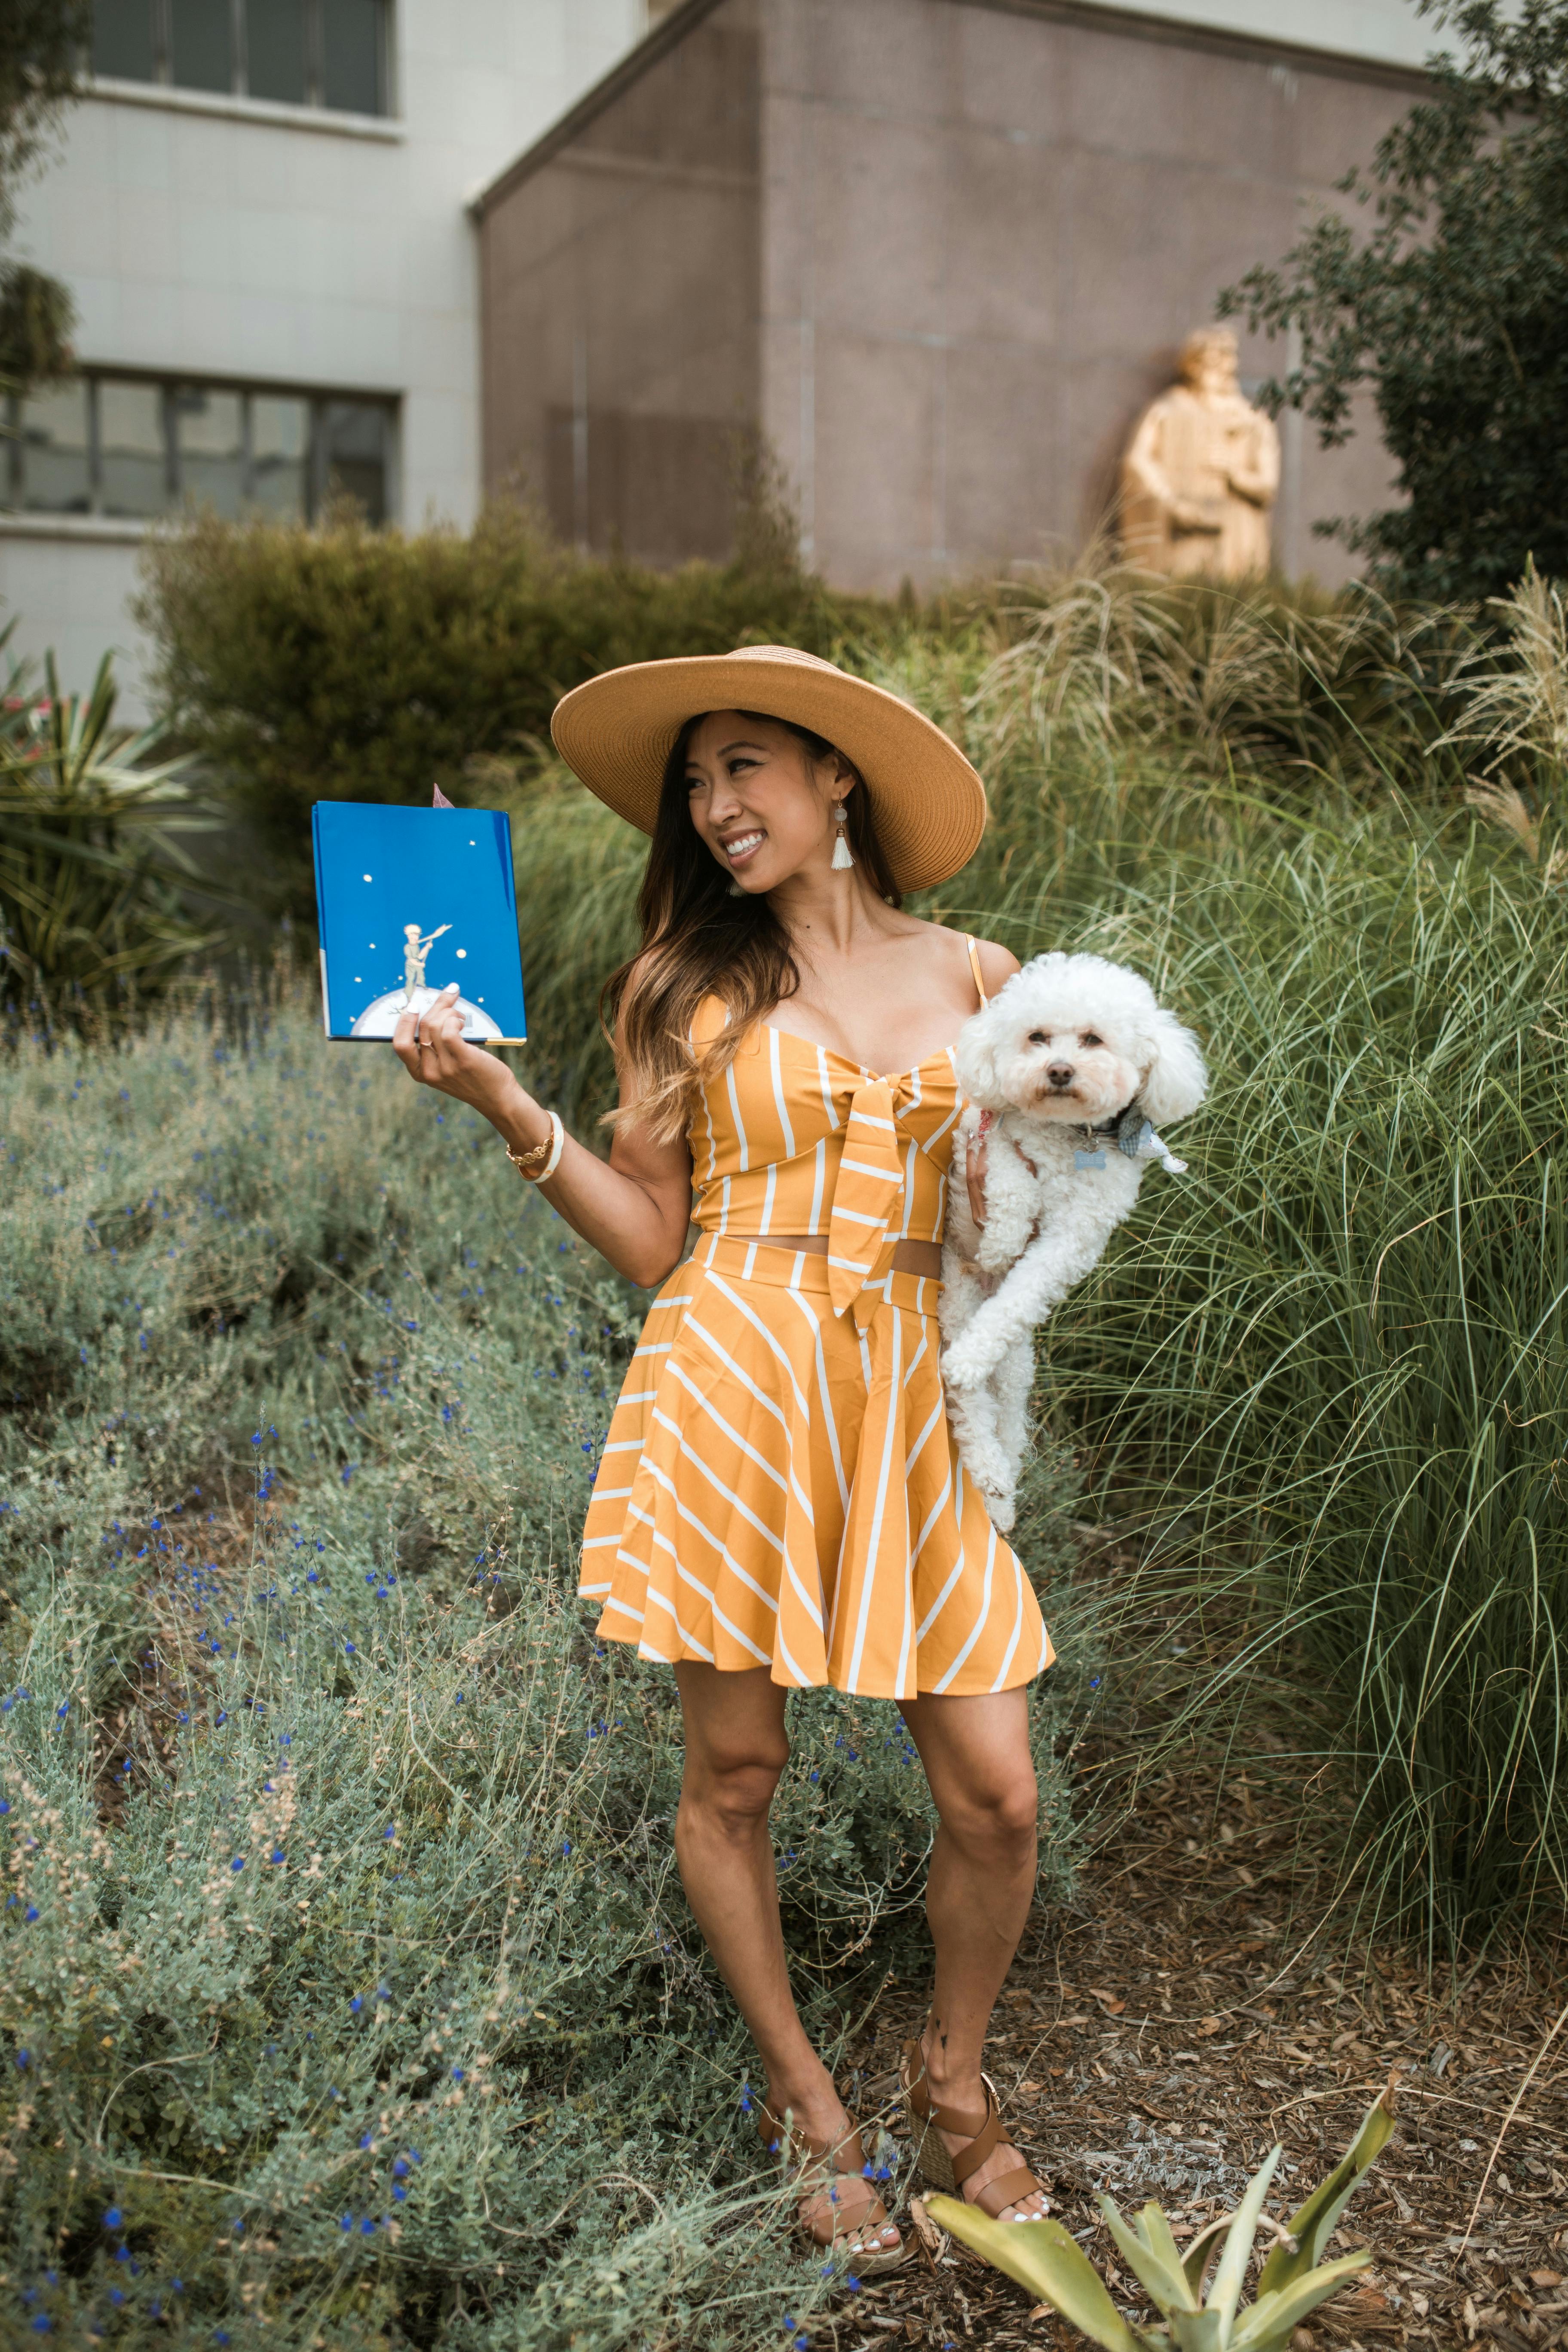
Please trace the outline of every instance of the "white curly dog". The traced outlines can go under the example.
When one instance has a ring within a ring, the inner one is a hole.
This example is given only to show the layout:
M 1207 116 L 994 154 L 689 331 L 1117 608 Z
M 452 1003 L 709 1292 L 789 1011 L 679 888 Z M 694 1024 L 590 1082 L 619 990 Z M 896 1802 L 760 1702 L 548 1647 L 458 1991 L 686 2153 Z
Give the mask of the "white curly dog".
M 971 1138 L 985 1137 L 984 1226 L 976 1228 L 963 1182 L 950 1187 L 940 1314 L 948 1412 L 966 1472 L 982 1491 L 997 1530 L 1010 1529 L 1027 1435 L 1027 1402 L 1034 1376 L 1031 1332 L 1097 1264 L 1111 1234 L 1134 1207 L 1144 1168 L 1152 1158 L 1181 1173 L 1155 1129 L 1197 1109 L 1208 1082 L 1198 1043 L 1133 971 L 1092 954 L 1051 952 L 1030 961 L 961 1031 L 955 1068 L 966 1104 L 955 1146 L 955 1167 L 963 1168 Z

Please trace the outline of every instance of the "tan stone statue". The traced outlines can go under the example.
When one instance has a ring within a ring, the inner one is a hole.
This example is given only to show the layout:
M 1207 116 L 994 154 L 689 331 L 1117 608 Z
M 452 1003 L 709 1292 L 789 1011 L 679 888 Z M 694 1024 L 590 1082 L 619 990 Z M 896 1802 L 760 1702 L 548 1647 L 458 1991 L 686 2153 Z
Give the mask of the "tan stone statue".
M 1225 328 L 1205 328 L 1188 336 L 1180 350 L 1178 381 L 1150 404 L 1131 436 L 1121 464 L 1120 532 L 1127 561 L 1163 572 L 1235 578 L 1268 571 L 1270 555 L 1269 511 L 1279 484 L 1279 445 L 1273 421 L 1248 403 L 1238 387 L 1237 338 Z

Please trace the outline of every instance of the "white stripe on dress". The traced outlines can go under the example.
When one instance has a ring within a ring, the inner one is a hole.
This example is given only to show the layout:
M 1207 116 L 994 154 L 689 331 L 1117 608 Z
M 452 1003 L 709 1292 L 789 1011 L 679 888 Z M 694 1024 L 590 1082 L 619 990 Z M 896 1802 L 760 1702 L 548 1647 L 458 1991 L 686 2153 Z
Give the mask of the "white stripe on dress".
M 1021 1568 L 1015 1554 L 1014 1560 L 1016 1585 L 1016 1612 L 1013 1629 L 999 1672 L 992 1685 L 993 1694 L 1003 1687 L 1021 1635 L 1024 1612 L 1024 1601 Z
M 782 1491 L 787 1491 L 787 1481 L 755 1446 L 749 1443 L 734 1426 L 720 1412 L 710 1398 L 707 1397 L 684 1372 L 679 1364 L 669 1366 L 669 1378 L 688 1392 L 699 1412 L 704 1413 L 742 1454 L 755 1464 Z
M 837 1132 L 839 1124 L 835 1107 L 832 1087 L 824 1050 L 818 1045 L 816 1050 L 822 1097 L 831 1130 Z
M 746 1172 L 750 1167 L 748 1134 L 741 1112 L 735 1079 L 734 1066 L 732 1061 L 725 1075 L 728 1094 L 734 1123 L 739 1168 L 742 1172 Z
M 970 1633 L 946 1672 L 934 1687 L 938 1694 L 944 1693 L 953 1678 L 966 1662 L 989 1620 L 997 1538 L 994 1529 L 988 1525 L 988 1544 L 980 1605 Z
M 815 1180 L 809 1220 L 805 1230 L 814 1236 L 823 1230 L 820 1220 L 826 1182 L 826 1138 L 818 1139 L 815 1153 Z
M 849 1490 L 844 1468 L 826 1369 L 822 1318 L 813 1306 L 810 1296 L 793 1289 L 791 1294 L 813 1330 L 817 1400 L 839 1493 L 841 1509 L 847 1512 Z
M 656 1411 L 653 1419 L 674 1438 L 678 1452 L 732 1509 L 770 1545 L 782 1554 L 784 1549 L 782 1536 L 777 1533 L 731 1488 L 725 1485 L 712 1466 L 686 1441 L 679 1423 L 662 1412 Z M 661 1474 L 651 1461 L 645 1465 L 657 1479 Z
M 770 1063 L 773 1092 L 784 1149 L 785 1160 L 793 1160 L 795 1156 L 795 1145 L 793 1127 L 788 1116 L 782 1071 L 778 1031 L 770 1025 L 768 1029 Z
M 866 1549 L 867 1572 L 865 1576 L 859 1616 L 849 1664 L 847 1688 L 853 1692 L 858 1685 L 870 1607 L 880 1558 L 882 1528 L 887 1506 L 889 1482 L 891 1475 L 895 1415 L 889 1411 L 879 1473 L 869 1539 Z M 890 1386 L 899 1389 L 901 1349 L 902 1317 L 892 1318 Z

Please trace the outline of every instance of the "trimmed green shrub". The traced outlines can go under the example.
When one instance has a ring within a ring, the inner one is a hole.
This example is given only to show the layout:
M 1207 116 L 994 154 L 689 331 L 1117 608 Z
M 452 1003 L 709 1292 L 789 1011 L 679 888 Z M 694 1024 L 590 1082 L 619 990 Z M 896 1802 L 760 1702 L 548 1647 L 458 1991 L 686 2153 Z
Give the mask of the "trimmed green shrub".
M 460 798 L 466 768 L 488 757 L 514 758 L 548 740 L 549 716 L 558 697 L 590 675 L 622 663 L 729 649 L 742 642 L 783 642 L 824 653 L 864 608 L 831 595 L 763 541 L 759 556 L 722 568 L 695 563 L 670 573 L 574 555 L 550 541 L 517 505 L 496 503 L 467 535 L 447 529 L 405 534 L 342 517 L 323 529 L 267 522 L 228 525 L 209 515 L 149 546 L 140 617 L 159 646 L 157 689 L 173 726 L 226 783 L 265 859 L 251 883 L 260 902 L 312 921 L 308 813 L 317 798 L 428 802 L 434 782 Z

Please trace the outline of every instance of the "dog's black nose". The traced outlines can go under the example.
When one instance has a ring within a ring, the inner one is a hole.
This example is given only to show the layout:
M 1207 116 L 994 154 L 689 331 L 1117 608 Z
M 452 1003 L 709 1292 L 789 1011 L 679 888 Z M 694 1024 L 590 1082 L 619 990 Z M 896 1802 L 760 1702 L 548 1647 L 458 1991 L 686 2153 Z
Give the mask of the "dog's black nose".
M 1062 1061 L 1048 1066 L 1047 1075 L 1051 1086 L 1063 1088 L 1070 1084 L 1075 1075 L 1074 1066 Z

